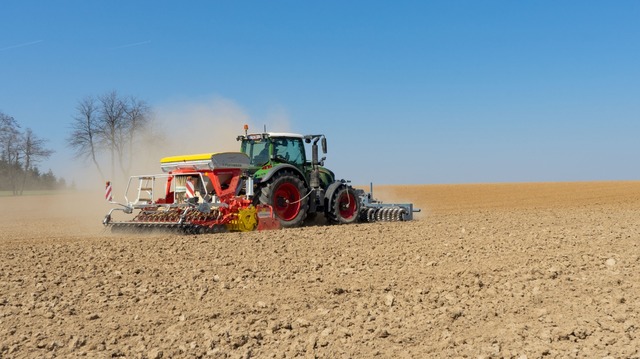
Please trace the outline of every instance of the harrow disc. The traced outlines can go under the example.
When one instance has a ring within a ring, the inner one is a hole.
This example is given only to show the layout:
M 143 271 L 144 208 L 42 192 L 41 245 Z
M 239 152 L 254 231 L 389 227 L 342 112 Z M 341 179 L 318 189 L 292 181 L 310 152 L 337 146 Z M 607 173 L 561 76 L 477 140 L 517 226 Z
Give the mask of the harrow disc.
M 398 206 L 387 206 L 383 207 L 372 207 L 364 208 L 361 213 L 360 217 L 362 221 L 370 222 L 385 221 L 404 221 L 407 211 L 405 208 Z

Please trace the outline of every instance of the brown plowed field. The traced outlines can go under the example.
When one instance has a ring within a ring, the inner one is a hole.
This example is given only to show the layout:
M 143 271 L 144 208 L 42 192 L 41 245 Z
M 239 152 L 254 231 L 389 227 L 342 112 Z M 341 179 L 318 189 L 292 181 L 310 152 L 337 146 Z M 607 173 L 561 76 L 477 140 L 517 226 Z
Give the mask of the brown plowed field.
M 114 358 L 254 358 L 465 358 L 640 358 L 640 182 L 589 182 L 577 183 L 376 186 L 374 196 L 386 202 L 411 202 L 422 209 L 413 222 L 360 224 L 345 226 L 316 226 L 276 231 L 189 236 L 167 235 L 113 235 L 104 231 L 100 222 L 108 209 L 101 195 L 0 197 L 0 358 Z

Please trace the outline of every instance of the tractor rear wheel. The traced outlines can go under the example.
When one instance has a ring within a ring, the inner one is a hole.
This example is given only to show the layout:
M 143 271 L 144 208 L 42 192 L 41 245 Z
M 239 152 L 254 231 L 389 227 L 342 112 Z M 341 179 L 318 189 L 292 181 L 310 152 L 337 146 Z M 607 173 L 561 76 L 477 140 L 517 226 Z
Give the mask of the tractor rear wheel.
M 330 201 L 326 218 L 330 223 L 337 224 L 350 224 L 356 222 L 358 219 L 361 205 L 355 189 L 349 186 L 342 186 L 334 192 Z
M 265 185 L 261 187 L 259 199 L 260 203 L 272 206 L 275 215 L 280 221 L 282 227 L 286 228 L 297 227 L 301 226 L 307 215 L 308 209 L 308 199 L 306 196 L 308 191 L 303 181 L 297 176 L 293 172 L 285 170 L 274 175 Z

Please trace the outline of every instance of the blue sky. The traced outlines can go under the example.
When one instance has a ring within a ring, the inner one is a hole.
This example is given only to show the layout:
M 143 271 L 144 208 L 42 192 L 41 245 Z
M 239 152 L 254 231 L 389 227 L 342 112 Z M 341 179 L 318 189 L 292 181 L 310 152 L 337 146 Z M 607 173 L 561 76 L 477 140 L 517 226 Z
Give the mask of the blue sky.
M 0 13 L 0 110 L 43 137 L 57 153 L 39 167 L 67 178 L 72 155 L 65 142 L 78 100 L 114 90 L 147 101 L 157 114 L 202 105 L 230 104 L 254 124 L 273 130 L 327 134 L 329 145 L 326 164 L 339 176 L 357 183 L 402 184 L 620 180 L 640 180 L 637 158 L 640 148 L 640 1 L 365 1 L 39 1 L 3 1 Z M 241 134 L 243 123 L 235 118 L 225 122 L 231 133 Z M 219 131 L 214 120 L 209 130 L 200 125 L 198 131 Z M 210 151 L 231 150 L 211 144 Z

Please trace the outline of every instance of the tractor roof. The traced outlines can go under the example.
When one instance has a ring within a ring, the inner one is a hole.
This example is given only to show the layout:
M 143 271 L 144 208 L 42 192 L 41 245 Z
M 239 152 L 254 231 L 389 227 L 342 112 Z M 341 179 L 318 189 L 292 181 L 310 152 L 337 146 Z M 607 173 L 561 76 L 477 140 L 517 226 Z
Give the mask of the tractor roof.
M 304 137 L 303 135 L 294 133 L 282 132 L 266 132 L 268 133 L 263 133 L 271 137 L 279 137 L 298 138 L 303 139 Z M 263 134 L 250 134 L 249 136 L 255 135 L 259 136 Z

